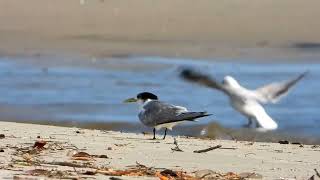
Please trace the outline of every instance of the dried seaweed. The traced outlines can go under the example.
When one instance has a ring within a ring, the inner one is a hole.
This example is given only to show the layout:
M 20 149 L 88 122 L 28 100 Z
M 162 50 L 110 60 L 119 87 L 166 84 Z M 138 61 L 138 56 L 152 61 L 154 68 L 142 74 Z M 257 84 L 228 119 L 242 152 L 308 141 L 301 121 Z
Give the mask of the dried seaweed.
M 91 163 L 79 163 L 75 162 L 61 161 L 56 161 L 52 162 L 42 161 L 41 164 L 48 164 L 52 165 L 65 166 L 71 167 L 82 168 L 88 168 L 97 169 L 99 168 L 95 166 Z
M 237 174 L 232 172 L 225 173 L 221 173 L 206 169 L 204 170 L 200 170 L 193 173 L 195 173 L 195 177 L 200 180 L 200 179 L 204 179 L 221 180 L 241 180 L 246 179 L 240 175 Z M 247 176 L 255 173 L 247 173 L 248 175 L 244 174 Z
M 109 157 L 106 155 L 90 155 L 89 153 L 83 152 L 76 152 L 76 153 L 72 155 L 72 159 L 75 160 L 90 161 L 96 160 L 93 158 L 104 158 L 108 159 Z

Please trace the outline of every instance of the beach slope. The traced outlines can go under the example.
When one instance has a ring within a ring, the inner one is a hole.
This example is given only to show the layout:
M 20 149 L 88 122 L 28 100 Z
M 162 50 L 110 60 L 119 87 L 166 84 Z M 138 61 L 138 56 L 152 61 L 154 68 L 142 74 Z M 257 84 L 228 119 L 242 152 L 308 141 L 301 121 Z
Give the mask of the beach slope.
M 34 176 L 45 176 L 54 178 L 69 177 L 91 177 L 99 179 L 103 179 L 112 172 L 119 173 L 119 170 L 126 170 L 134 168 L 150 170 L 151 166 L 155 173 L 167 169 L 184 172 L 193 177 L 196 171 L 208 169 L 221 174 L 231 172 L 236 174 L 253 173 L 257 176 L 261 175 L 265 179 L 276 179 L 285 178 L 307 179 L 315 174 L 314 168 L 320 170 L 320 146 L 289 144 L 267 143 L 201 139 L 182 137 L 175 137 L 179 148 L 174 144 L 174 139 L 171 135 L 165 140 L 151 140 L 152 134 L 142 134 L 125 133 L 110 131 L 92 130 L 41 125 L 6 122 L 0 122 L 1 143 L 0 162 L 0 178 L 30 178 Z M 197 153 L 193 152 L 215 146 L 219 147 L 207 152 Z M 142 173 L 144 179 L 158 179 L 157 175 L 147 175 Z M 137 174 L 132 174 L 120 178 L 129 179 L 135 179 Z

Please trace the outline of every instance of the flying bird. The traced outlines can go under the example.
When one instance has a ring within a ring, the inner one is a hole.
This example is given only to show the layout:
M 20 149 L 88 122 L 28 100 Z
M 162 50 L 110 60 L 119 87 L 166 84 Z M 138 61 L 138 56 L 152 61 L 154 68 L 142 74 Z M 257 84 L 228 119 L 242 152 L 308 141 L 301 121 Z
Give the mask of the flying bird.
M 272 103 L 276 103 L 283 97 L 288 94 L 289 90 L 299 81 L 304 77 L 305 77 L 308 72 L 305 72 L 296 77 L 286 81 L 278 82 L 271 83 L 254 90 L 248 89 L 240 85 L 240 84 L 237 80 L 230 76 L 225 76 L 221 83 L 209 75 L 198 72 L 192 69 L 183 69 L 180 74 L 181 77 L 186 80 L 192 82 L 211 88 L 216 89 L 221 91 L 229 97 L 230 103 L 233 108 L 248 118 L 248 123 L 245 127 L 252 127 L 254 121 L 256 127 L 265 130 L 274 130 L 278 128 L 278 124 L 268 115 L 262 105 L 263 104 Z
M 132 102 L 136 102 L 140 105 L 140 110 L 138 116 L 140 121 L 145 125 L 149 127 L 153 127 L 153 139 L 156 139 L 155 135 L 156 131 L 162 129 L 160 128 L 165 128 L 164 136 L 163 139 L 165 139 L 168 129 L 171 130 L 176 125 L 185 121 L 195 121 L 195 119 L 212 115 L 205 112 L 189 112 L 186 108 L 181 106 L 177 106 L 160 101 L 159 101 L 157 96 L 149 92 L 142 92 L 137 95 L 136 98 L 130 98 L 124 101 L 124 102 L 128 103 Z

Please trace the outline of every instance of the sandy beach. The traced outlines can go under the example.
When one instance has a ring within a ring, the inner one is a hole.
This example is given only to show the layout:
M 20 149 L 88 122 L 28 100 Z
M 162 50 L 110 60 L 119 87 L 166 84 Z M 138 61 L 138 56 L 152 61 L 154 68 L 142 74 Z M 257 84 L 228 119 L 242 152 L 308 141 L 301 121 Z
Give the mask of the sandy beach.
M 0 49 L 3 96 L 0 112 L 2 120 L 16 121 L 8 115 L 16 115 L 23 120 L 27 119 L 35 123 L 40 120 L 52 120 L 43 114 L 54 117 L 53 112 L 69 112 L 66 105 L 74 112 L 85 115 L 92 113 L 96 117 L 99 109 L 103 113 L 99 116 L 106 120 L 105 113 L 110 115 L 108 120 L 115 120 L 113 105 L 123 114 L 131 115 L 121 103 L 128 91 L 164 87 L 168 79 L 159 77 L 165 84 L 155 84 L 153 79 L 142 79 L 138 81 L 131 72 L 146 71 L 138 77 L 155 77 L 157 70 L 175 66 L 165 63 L 142 63 L 129 58 L 134 57 L 171 57 L 170 62 L 176 57 L 191 59 L 205 59 L 211 62 L 220 61 L 242 62 L 243 59 L 253 62 L 297 62 L 304 64 L 311 62 L 319 63 L 320 51 L 320 21 L 319 0 L 270 0 L 266 1 L 238 0 L 163 0 L 159 1 L 143 0 L 136 1 L 102 0 L 0 0 Z M 166 140 L 151 140 L 152 135 L 148 133 L 124 133 L 122 127 L 123 123 L 117 124 L 117 131 L 93 130 L 95 124 L 91 124 L 91 129 L 86 129 L 0 121 L 0 179 L 109 179 L 184 179 L 193 180 L 214 178 L 219 179 L 299 179 L 320 178 L 320 146 L 311 144 L 320 142 L 313 136 L 305 144 L 288 142 L 278 143 L 277 140 L 252 136 L 254 141 L 270 141 L 274 142 L 262 142 L 210 139 L 169 135 Z M 317 107 L 312 104 L 307 107 L 313 111 L 302 111 L 305 105 L 298 100 L 292 102 L 300 112 L 315 112 Z M 306 67 L 300 65 L 284 72 L 288 74 L 301 70 Z M 171 89 L 185 87 L 180 81 L 167 86 Z M 111 100 L 106 91 L 117 92 L 119 97 Z M 309 122 L 317 122 L 317 116 L 310 114 Z M 307 90 L 317 89 L 317 86 L 308 86 Z M 263 80 L 269 74 L 259 74 Z M 243 66 L 236 65 L 240 73 Z M 187 127 L 180 127 L 179 132 L 184 131 Z M 164 90 L 174 96 L 181 92 L 174 93 Z M 316 96 L 311 96 L 312 100 L 317 102 Z M 300 116 L 289 114 L 298 120 Z M 229 69 L 222 64 L 220 69 Z M 319 70 L 313 65 L 314 73 Z M 110 81 L 114 87 L 110 91 Z M 53 105 L 46 109 L 45 104 Z M 313 73 L 311 78 L 318 79 Z M 11 108 L 18 104 L 18 109 Z M 213 137 L 218 137 L 213 130 Z M 285 121 L 289 116 L 283 115 Z M 130 78 L 136 81 L 129 83 Z M 317 84 L 311 80 L 309 84 Z M 73 126 L 71 120 L 68 125 Z
M 162 176 L 158 174 L 166 169 L 187 174 L 189 178 L 199 176 L 199 170 L 222 175 L 229 172 L 229 176 L 238 177 L 251 175 L 251 177 L 267 179 L 307 179 L 316 174 L 315 170 L 320 168 L 319 158 L 320 154 L 320 147 L 315 145 L 265 143 L 188 138 L 184 137 L 175 137 L 179 148 L 174 143 L 174 137 L 170 136 L 165 140 L 150 140 L 152 134 L 137 134 L 108 131 L 81 129 L 7 122 L 0 122 L 1 142 L 0 164 L 1 172 L 1 178 L 12 179 L 40 179 L 44 177 L 59 178 L 74 178 L 105 179 L 112 173 L 119 173 L 120 169 L 122 173 L 121 179 L 164 179 L 166 175 Z M 215 146 L 219 147 L 208 152 L 198 153 L 193 152 Z M 146 169 L 153 170 L 154 174 L 145 175 Z M 134 173 L 124 174 L 131 169 Z M 140 173 L 141 177 L 135 177 Z
M 207 58 L 217 57 L 230 58 L 264 58 L 305 59 L 311 56 L 320 57 L 316 50 L 320 48 L 320 23 L 314 19 L 320 15 L 319 8 L 320 2 L 316 0 L 301 1 L 297 0 L 278 0 L 262 1 L 240 0 L 231 1 L 227 0 L 216 1 L 208 0 L 202 0 L 195 2 L 191 0 L 133 1 L 101 0 L 86 0 L 82 1 L 76 0 L 65 1 L 35 0 L 26 1 L 12 0 L 1 0 L 0 5 L 0 55 L 30 55 L 55 54 L 73 54 L 94 57 L 118 57 L 130 55 L 138 55 Z

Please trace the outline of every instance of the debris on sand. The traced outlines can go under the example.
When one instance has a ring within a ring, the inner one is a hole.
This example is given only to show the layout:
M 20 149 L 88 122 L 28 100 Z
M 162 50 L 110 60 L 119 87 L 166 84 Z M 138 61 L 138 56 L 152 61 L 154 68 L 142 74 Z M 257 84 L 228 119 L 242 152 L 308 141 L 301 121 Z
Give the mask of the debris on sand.
M 196 180 L 205 179 L 211 177 L 222 180 L 240 180 L 242 176 L 232 172 L 226 173 L 219 173 L 209 170 L 203 170 L 192 173 L 188 173 L 182 170 L 178 170 L 166 168 L 161 168 L 149 167 L 138 162 L 132 166 L 128 166 L 123 169 L 116 169 L 108 167 L 100 166 L 96 163 L 98 162 L 96 158 L 110 158 L 106 155 L 95 155 L 82 151 L 78 151 L 78 148 L 67 143 L 61 142 L 57 142 L 38 140 L 31 146 L 29 145 L 25 147 L 11 147 L 16 150 L 12 155 L 17 157 L 17 159 L 12 159 L 11 164 L 10 164 L 2 169 L 16 169 L 21 172 L 20 174 L 15 174 L 14 178 L 19 179 L 28 179 L 36 176 L 48 178 L 65 179 L 77 179 L 99 175 L 114 176 L 113 178 L 125 176 L 148 177 L 156 177 L 162 180 L 172 180 L 176 179 L 187 180 Z M 71 160 L 53 161 L 40 160 L 42 156 L 55 151 L 66 150 L 69 149 L 73 149 L 66 155 L 71 157 Z M 221 145 L 217 145 L 206 149 L 195 151 L 195 153 L 199 153 L 211 151 L 211 150 L 221 148 Z M 36 168 L 32 170 L 17 169 L 22 166 L 36 166 Z M 175 151 L 182 151 L 179 146 L 177 140 L 175 139 L 174 143 L 176 147 L 171 149 Z M 53 165 L 57 167 L 53 169 L 44 168 L 48 165 Z M 117 144 L 118 147 L 125 146 L 129 144 Z M 63 167 L 70 167 L 68 168 L 61 168 Z M 253 175 L 250 172 L 249 175 Z
M 174 138 L 174 143 L 175 147 L 170 149 L 173 151 L 182 152 L 183 152 L 182 148 L 181 150 L 178 144 L 178 140 L 177 142 L 176 138 Z
M 240 173 L 239 176 L 245 179 L 262 179 L 263 177 L 263 176 L 257 173 L 253 173 L 245 172 L 244 173 Z
M 89 154 L 85 152 L 79 152 L 75 153 L 72 157 L 72 160 L 76 160 L 87 161 L 94 161 L 94 158 Z
M 320 178 L 320 174 L 317 169 L 314 169 L 314 171 L 315 171 L 317 176 Z
M 281 140 L 277 142 L 280 144 L 289 144 L 289 141 L 285 140 Z
M 51 179 L 79 179 L 79 177 L 76 172 L 72 171 L 64 171 L 53 169 L 48 170 L 46 169 L 32 169 L 34 170 L 29 170 L 23 173 L 14 175 L 13 178 L 14 179 L 36 179 L 33 177 L 47 177 Z
M 196 179 L 199 180 L 206 179 L 229 180 L 241 180 L 245 178 L 242 176 L 232 172 L 225 173 L 221 173 L 213 171 L 208 169 L 203 169 L 205 170 L 201 170 L 194 172 L 195 176 Z
M 34 170 L 30 170 L 26 172 L 27 175 L 36 176 L 45 176 L 53 178 L 66 178 L 68 176 L 73 175 L 75 174 L 72 174 L 66 171 L 51 170 L 41 169 L 32 169 Z
M 47 142 L 43 140 L 39 140 L 35 142 L 33 146 L 33 148 L 35 148 L 39 150 L 44 149 L 44 147 L 47 143 Z
M 109 157 L 106 155 L 90 155 L 89 153 L 83 152 L 77 152 L 73 154 L 72 157 L 73 160 L 77 160 L 90 161 L 95 159 L 93 158 L 104 158 L 108 159 Z
M 202 153 L 214 150 L 214 149 L 218 149 L 222 147 L 222 145 L 219 145 L 211 147 L 205 149 L 192 151 L 195 153 Z
M 97 170 L 96 173 L 97 173 L 110 176 L 134 176 L 153 177 L 157 177 L 162 180 L 171 180 L 175 179 L 188 180 L 197 180 L 199 179 L 191 175 L 189 175 L 185 172 L 181 171 L 177 171 L 168 169 L 157 169 L 152 167 L 148 167 L 139 163 L 138 162 L 135 166 L 131 166 L 127 169 L 121 170 L 108 169 L 102 170 Z

